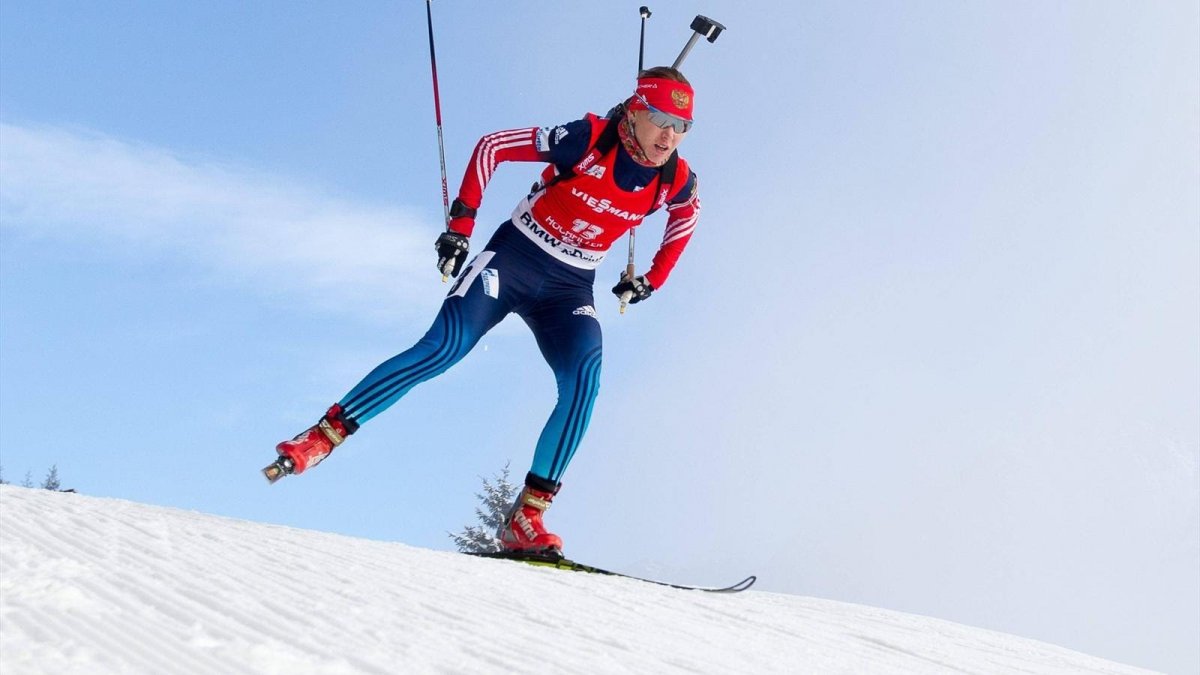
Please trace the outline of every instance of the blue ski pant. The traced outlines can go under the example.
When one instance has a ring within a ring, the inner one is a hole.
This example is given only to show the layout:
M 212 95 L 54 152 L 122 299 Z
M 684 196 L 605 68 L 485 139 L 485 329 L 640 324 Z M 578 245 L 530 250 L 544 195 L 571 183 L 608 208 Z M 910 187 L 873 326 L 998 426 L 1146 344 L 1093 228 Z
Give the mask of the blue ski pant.
M 461 360 L 493 326 L 515 311 L 531 329 L 543 356 L 556 376 L 558 400 L 538 440 L 530 473 L 558 484 L 584 436 L 598 391 L 602 350 L 601 326 L 595 315 L 593 293 L 595 271 L 574 268 L 552 258 L 508 221 L 501 225 L 488 244 L 460 274 L 429 330 L 413 347 L 377 366 L 340 401 L 345 415 L 361 425 L 392 405 L 418 384 L 439 375 Z

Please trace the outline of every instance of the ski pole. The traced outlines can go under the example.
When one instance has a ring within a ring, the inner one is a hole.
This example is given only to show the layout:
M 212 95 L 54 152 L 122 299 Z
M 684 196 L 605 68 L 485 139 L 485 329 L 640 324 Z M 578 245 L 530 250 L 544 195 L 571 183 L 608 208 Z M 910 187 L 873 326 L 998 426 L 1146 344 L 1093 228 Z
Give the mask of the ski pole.
M 443 133 L 439 91 L 434 43 L 434 39 L 431 9 L 431 0 L 427 0 L 427 13 L 428 33 L 436 120 L 441 176 L 441 185 L 444 214 L 444 221 L 448 231 L 450 222 L 449 211 L 448 186 L 445 161 Z M 443 269 L 442 282 L 445 283 L 448 279 L 448 275 Z
M 641 6 L 639 10 L 641 21 L 641 30 L 639 46 L 638 71 L 639 77 L 644 68 L 644 44 L 646 20 L 651 16 L 652 12 L 647 6 Z M 628 258 L 626 274 L 629 279 L 633 279 L 635 272 L 635 247 L 636 227 L 630 227 L 629 234 Z M 619 313 L 624 314 L 629 301 L 632 297 L 632 292 L 626 292 L 621 295 Z
M 700 37 L 704 37 L 712 44 L 726 28 L 722 24 L 702 15 L 697 15 L 689 26 L 694 32 L 671 67 L 678 70 Z M 634 249 L 635 228 L 630 228 L 629 257 L 626 272 L 627 277 L 632 280 L 635 272 Z M 620 314 L 624 313 L 628 302 L 632 297 L 632 291 L 627 291 L 620 297 Z M 645 19 L 650 16 L 650 10 L 644 6 L 640 8 L 642 19 L 642 43 L 640 47 L 644 48 L 644 33 Z M 639 75 L 642 68 L 642 57 L 640 52 L 639 57 Z
M 641 29 L 639 47 L 638 71 L 639 75 L 644 68 L 644 51 L 645 33 L 646 21 L 652 14 L 651 10 L 646 6 L 641 6 L 639 10 L 641 21 Z

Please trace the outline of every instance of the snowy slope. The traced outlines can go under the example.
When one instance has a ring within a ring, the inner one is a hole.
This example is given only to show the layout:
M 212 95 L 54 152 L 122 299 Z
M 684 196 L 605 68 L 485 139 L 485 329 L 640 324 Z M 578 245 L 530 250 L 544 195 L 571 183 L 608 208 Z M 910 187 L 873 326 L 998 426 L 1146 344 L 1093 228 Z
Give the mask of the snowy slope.
M 114 500 L 5 486 L 0 487 L 0 673 L 233 673 L 563 672 L 852 673 L 909 672 L 1131 673 L 1146 672 L 1038 642 L 923 617 L 824 600 L 752 591 L 733 596 L 672 590 L 628 580 L 564 572 L 316 532 L 284 528 Z

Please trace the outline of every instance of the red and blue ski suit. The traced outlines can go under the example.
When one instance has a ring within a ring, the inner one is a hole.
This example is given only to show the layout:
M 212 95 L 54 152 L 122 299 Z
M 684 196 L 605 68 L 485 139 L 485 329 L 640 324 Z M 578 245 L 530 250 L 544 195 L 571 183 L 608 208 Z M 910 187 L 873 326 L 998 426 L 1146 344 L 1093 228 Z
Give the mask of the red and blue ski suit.
M 620 143 L 602 156 L 595 146 L 609 120 L 590 114 L 583 119 L 554 127 L 515 129 L 486 135 L 476 146 L 459 191 L 459 201 L 477 210 L 485 189 L 499 163 L 511 161 L 544 162 L 543 182 L 515 208 L 512 218 L 501 225 L 486 246 L 461 273 L 428 332 L 413 347 L 376 367 L 339 402 L 346 417 L 361 425 L 390 406 L 418 384 L 441 374 L 465 356 L 485 333 L 513 311 L 531 328 L 542 354 L 555 373 L 559 398 L 538 440 L 530 473 L 556 486 L 579 445 L 588 426 L 599 383 L 603 339 L 593 300 L 595 270 L 612 244 L 656 207 L 666 206 L 668 217 L 665 233 L 646 278 L 656 288 L 662 287 L 691 236 L 700 214 L 695 176 L 681 159 L 672 185 L 661 185 L 659 169 L 638 165 Z M 471 236 L 473 218 L 455 218 L 450 229 Z M 571 177 L 554 180 L 558 173 Z

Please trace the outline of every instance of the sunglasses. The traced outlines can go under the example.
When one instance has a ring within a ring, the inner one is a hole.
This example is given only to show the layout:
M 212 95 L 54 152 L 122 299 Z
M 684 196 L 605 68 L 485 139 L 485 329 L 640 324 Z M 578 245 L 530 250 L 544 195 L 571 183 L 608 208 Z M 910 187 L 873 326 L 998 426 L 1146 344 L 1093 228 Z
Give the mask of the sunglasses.
M 639 94 L 635 94 L 636 98 L 647 108 L 648 116 L 651 123 L 663 129 L 670 127 L 674 129 L 676 133 L 683 134 L 687 133 L 693 125 L 694 122 L 660 110 L 649 104 L 645 97 Z

